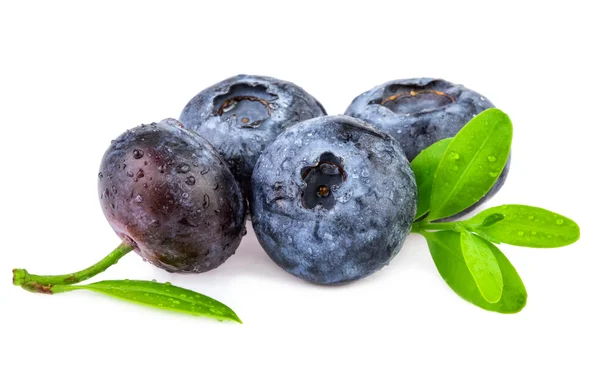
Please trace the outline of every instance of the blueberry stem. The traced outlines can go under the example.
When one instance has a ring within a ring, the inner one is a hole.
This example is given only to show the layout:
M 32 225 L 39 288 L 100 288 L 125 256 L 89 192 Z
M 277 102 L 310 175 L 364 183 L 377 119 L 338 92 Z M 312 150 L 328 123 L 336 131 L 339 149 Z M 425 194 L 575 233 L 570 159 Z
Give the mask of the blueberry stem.
M 13 284 L 33 293 L 40 293 L 51 294 L 55 292 L 53 286 L 75 284 L 86 280 L 104 271 L 111 266 L 117 263 L 119 259 L 131 251 L 134 247 L 130 242 L 123 242 L 114 250 L 104 258 L 95 264 L 83 270 L 72 273 L 60 275 L 37 275 L 28 273 L 25 269 L 13 269 Z M 69 289 L 57 291 L 59 292 L 66 291 Z

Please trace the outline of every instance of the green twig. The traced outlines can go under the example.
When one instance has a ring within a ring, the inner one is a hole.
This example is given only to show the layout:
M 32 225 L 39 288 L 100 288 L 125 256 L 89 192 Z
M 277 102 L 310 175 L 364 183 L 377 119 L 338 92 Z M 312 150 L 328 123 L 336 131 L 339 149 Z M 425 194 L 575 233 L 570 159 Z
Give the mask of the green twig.
M 117 263 L 119 259 L 131 251 L 134 247 L 132 244 L 123 242 L 114 250 L 104 258 L 95 264 L 83 270 L 77 272 L 61 275 L 37 275 L 28 273 L 25 269 L 13 269 L 13 284 L 31 292 L 50 294 L 54 291 L 51 290 L 52 286 L 59 285 L 66 285 L 75 284 L 86 280 L 104 271 L 111 266 Z
M 458 222 L 428 222 L 427 220 L 423 220 L 414 223 L 411 232 L 414 233 L 421 233 L 428 230 L 432 231 L 445 230 L 459 231 L 462 229 L 462 225 Z

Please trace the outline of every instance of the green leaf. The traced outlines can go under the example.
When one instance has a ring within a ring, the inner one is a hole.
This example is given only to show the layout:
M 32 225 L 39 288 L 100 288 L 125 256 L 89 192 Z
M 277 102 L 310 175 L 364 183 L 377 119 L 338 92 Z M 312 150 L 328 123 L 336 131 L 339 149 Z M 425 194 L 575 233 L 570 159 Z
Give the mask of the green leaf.
M 228 320 L 242 323 L 234 311 L 220 302 L 209 297 L 190 290 L 174 286 L 169 283 L 159 283 L 151 281 L 129 280 L 108 280 L 84 285 L 57 285 L 51 289 L 53 293 L 57 293 L 81 289 L 93 291 L 131 302 L 161 309 L 222 320 Z
M 553 212 L 540 208 L 523 205 L 503 205 L 485 210 L 462 223 L 473 231 L 495 242 L 535 248 L 554 248 L 568 245 L 577 241 L 580 236 L 580 228 L 573 220 Z M 489 216 L 498 214 L 503 215 L 504 219 L 489 226 L 480 226 Z
M 416 220 L 426 214 L 429 210 L 431 191 L 434 174 L 452 138 L 448 138 L 439 141 L 430 146 L 418 154 L 411 163 L 411 167 L 414 173 L 418 189 L 418 193 L 417 212 L 415 218 Z
M 502 295 L 499 301 L 495 303 L 489 303 L 482 297 L 476 284 L 465 262 L 462 252 L 460 240 L 461 234 L 454 231 L 439 231 L 435 232 L 424 232 L 431 254 L 439 273 L 452 290 L 464 299 L 473 304 L 484 309 L 501 313 L 516 313 L 522 310 L 527 300 L 527 293 L 524 285 L 516 270 L 500 250 L 492 244 L 484 240 L 485 244 L 489 247 L 496 259 L 501 272 L 504 285 Z
M 467 266 L 481 294 L 485 300 L 491 303 L 497 303 L 502 296 L 503 285 L 502 274 L 497 261 L 491 250 L 484 241 L 484 240 L 465 230 L 461 232 L 460 240 L 463 257 Z
M 431 193 L 429 220 L 435 220 L 451 216 L 460 212 L 477 202 L 487 193 L 494 184 L 503 170 L 509 155 L 512 138 L 512 125 L 508 116 L 499 109 L 492 108 L 482 112 L 463 127 L 452 140 L 444 154 L 434 175 Z

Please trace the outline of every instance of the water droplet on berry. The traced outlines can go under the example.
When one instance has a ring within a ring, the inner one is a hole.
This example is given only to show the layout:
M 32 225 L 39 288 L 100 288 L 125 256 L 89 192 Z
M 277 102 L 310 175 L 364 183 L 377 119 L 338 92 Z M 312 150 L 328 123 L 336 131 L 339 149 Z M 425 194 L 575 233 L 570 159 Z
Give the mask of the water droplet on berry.
M 190 166 L 189 165 L 184 163 L 185 164 L 181 164 L 177 167 L 177 171 L 180 173 L 185 173 L 189 172 L 190 168 Z
M 143 197 L 141 195 L 137 195 L 135 199 L 136 202 L 141 203 L 143 201 Z
M 185 183 L 188 185 L 194 185 L 195 183 L 195 177 L 193 176 L 189 176 L 185 179 Z
M 139 159 L 143 157 L 144 156 L 144 152 L 143 151 L 138 149 L 134 149 L 133 152 L 133 156 L 135 159 Z

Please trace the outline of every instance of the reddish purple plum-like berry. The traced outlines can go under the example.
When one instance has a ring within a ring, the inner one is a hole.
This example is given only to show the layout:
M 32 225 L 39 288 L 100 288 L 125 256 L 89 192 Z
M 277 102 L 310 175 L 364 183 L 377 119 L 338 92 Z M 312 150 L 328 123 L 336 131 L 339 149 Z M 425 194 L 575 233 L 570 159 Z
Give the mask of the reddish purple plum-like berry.
M 238 184 L 227 166 L 213 147 L 202 137 L 183 128 L 177 120 L 169 119 L 156 123 L 139 126 L 124 133 L 111 144 L 102 160 L 98 177 L 98 191 L 103 212 L 115 232 L 124 240 L 135 245 L 134 251 L 154 265 L 170 272 L 189 273 L 205 272 L 220 265 L 235 252 L 245 232 L 245 202 Z

